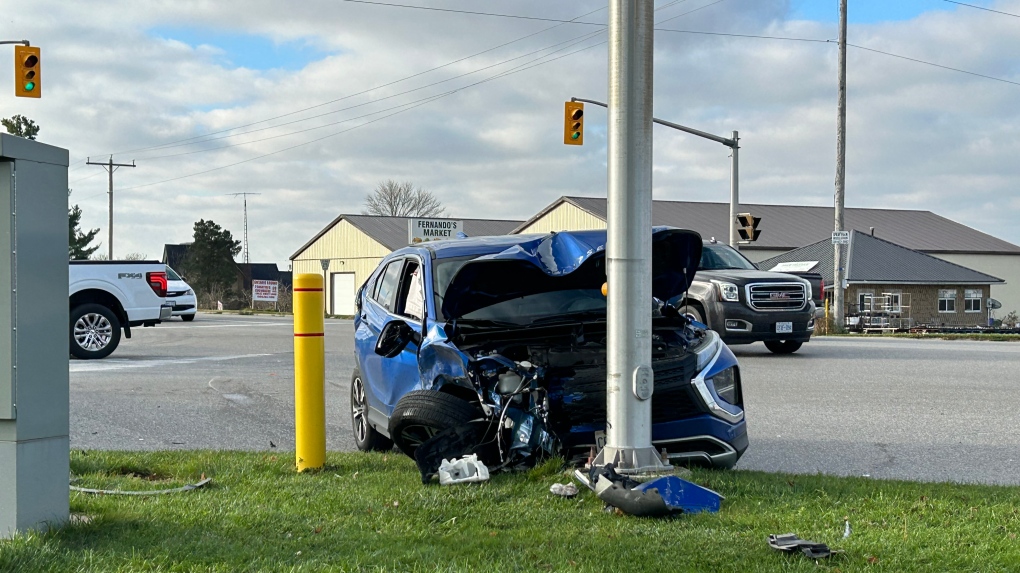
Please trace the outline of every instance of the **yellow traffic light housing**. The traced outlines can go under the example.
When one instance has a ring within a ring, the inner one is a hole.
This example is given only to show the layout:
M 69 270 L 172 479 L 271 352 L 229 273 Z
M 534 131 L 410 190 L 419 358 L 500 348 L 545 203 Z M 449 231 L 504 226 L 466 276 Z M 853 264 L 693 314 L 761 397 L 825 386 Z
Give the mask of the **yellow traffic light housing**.
M 15 50 L 15 97 L 41 98 L 41 80 L 40 47 L 35 47 L 16 45 Z
M 581 102 L 565 102 L 564 115 L 564 143 L 570 145 L 583 145 L 584 110 L 584 104 Z
M 762 231 L 757 229 L 762 217 L 755 217 L 750 213 L 740 213 L 736 215 L 737 230 L 742 242 L 752 242 L 757 240 Z

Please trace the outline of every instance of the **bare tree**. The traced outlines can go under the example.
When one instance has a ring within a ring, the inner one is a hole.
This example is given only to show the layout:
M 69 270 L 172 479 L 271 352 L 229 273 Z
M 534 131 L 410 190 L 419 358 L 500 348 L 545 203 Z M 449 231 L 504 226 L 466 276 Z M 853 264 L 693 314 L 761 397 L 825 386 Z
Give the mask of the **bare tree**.
M 123 260 L 136 261 L 147 260 L 147 255 L 143 253 L 137 252 L 129 253 L 123 257 Z
M 420 187 L 415 187 L 411 181 L 399 183 L 392 180 L 388 180 L 379 184 L 374 192 L 366 196 L 364 214 L 375 215 L 405 217 L 440 217 L 444 215 L 446 210 L 438 199 L 430 192 Z

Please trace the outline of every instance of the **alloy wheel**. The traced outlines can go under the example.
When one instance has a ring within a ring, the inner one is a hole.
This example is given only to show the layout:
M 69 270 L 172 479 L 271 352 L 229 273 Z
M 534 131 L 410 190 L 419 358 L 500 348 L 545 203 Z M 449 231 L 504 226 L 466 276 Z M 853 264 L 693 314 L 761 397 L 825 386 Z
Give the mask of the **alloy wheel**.
M 97 351 L 102 349 L 109 345 L 113 336 L 113 327 L 107 318 L 100 314 L 94 313 L 87 313 L 82 316 L 75 322 L 74 329 L 74 337 L 76 342 L 81 348 L 91 351 Z

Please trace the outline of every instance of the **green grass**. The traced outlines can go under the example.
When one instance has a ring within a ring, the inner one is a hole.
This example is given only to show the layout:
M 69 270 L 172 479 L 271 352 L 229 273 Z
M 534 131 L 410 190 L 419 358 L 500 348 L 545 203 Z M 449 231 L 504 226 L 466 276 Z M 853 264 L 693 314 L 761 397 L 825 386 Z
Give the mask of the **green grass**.
M 215 479 L 208 487 L 185 493 L 147 497 L 71 494 L 71 510 L 92 520 L 44 534 L 27 534 L 0 543 L 0 572 L 142 571 L 736 571 L 890 571 L 1017 571 L 1020 566 L 1020 488 L 946 484 L 928 484 L 819 476 L 796 476 L 755 472 L 695 470 L 693 480 L 726 495 L 721 512 L 668 519 L 643 519 L 604 513 L 602 503 L 584 488 L 576 500 L 557 499 L 548 492 L 550 484 L 567 479 L 555 463 L 525 473 L 496 475 L 489 483 L 456 486 L 422 485 L 412 460 L 397 454 L 330 453 L 325 470 L 298 474 L 293 469 L 293 453 L 181 452 L 132 453 L 88 451 L 71 455 L 78 486 L 98 488 L 162 489 L 200 480 L 202 473 Z M 766 535 L 788 531 L 846 552 L 817 564 L 801 555 L 785 555 L 767 548 Z M 844 516 L 849 517 L 854 534 L 843 540 Z

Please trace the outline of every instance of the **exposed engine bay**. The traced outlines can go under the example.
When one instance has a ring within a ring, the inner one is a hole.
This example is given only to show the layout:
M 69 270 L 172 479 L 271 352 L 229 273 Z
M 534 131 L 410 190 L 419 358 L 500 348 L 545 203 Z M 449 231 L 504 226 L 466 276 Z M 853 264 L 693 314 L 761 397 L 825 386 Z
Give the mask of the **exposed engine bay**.
M 446 329 L 452 343 L 467 357 L 467 378 L 448 379 L 436 389 L 466 396 L 465 390 L 472 390 L 480 407 L 479 418 L 458 429 L 450 429 L 425 442 L 414 455 L 426 480 L 442 459 L 473 453 L 494 469 L 530 467 L 548 456 L 561 456 L 579 463 L 585 460 L 593 444 L 578 442 L 578 435 L 605 428 L 606 416 L 607 353 L 606 322 L 604 317 L 596 319 L 572 320 L 567 317 L 553 323 L 520 327 L 453 321 Z M 675 308 L 656 301 L 653 307 L 652 364 L 654 374 L 653 421 L 661 411 L 675 417 L 678 411 L 701 412 L 691 390 L 691 379 L 696 373 L 697 351 L 707 340 L 706 331 L 692 323 Z

